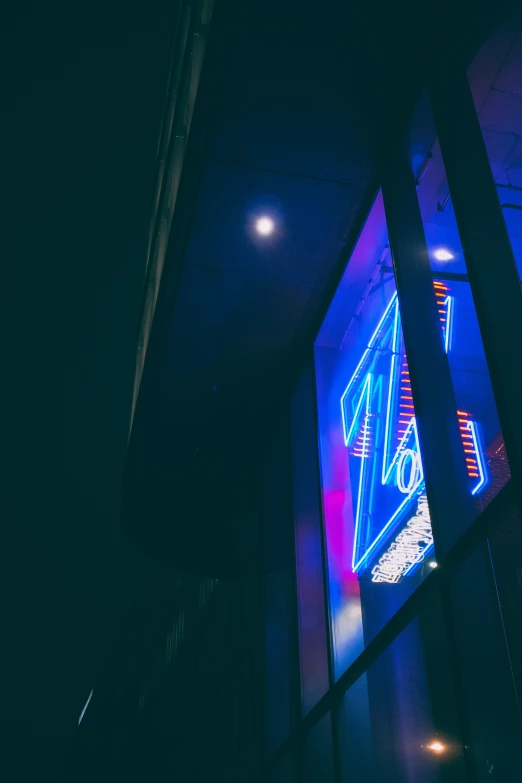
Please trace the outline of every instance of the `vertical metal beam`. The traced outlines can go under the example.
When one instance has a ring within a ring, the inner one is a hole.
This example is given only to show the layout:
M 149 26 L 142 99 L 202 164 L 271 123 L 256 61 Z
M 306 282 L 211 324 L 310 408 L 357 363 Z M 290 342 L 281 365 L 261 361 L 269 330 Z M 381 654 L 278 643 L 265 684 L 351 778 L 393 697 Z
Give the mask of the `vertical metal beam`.
M 451 194 L 479 323 L 511 472 L 521 501 L 522 495 L 522 290 L 476 111 L 465 71 L 457 67 L 449 59 L 437 70 L 430 87 L 431 100 Z
M 447 356 L 444 349 L 433 284 L 433 279 L 414 179 L 405 146 L 401 144 L 384 172 L 382 190 L 396 280 L 405 344 L 409 367 L 429 505 L 438 553 L 447 551 L 474 518 L 474 511 L 468 487 L 468 478 L 456 411 L 457 409 Z
M 475 513 L 468 485 L 468 477 L 456 411 L 457 409 L 447 354 L 444 350 L 433 286 L 433 278 L 414 178 L 404 144 L 387 168 L 382 187 L 402 321 L 420 442 L 425 473 L 426 487 L 438 556 L 441 550 L 446 553 L 474 519 Z M 450 622 L 452 618 L 451 607 L 448 602 L 443 600 L 443 606 L 452 666 L 457 681 L 460 669 L 455 653 L 455 642 Z M 466 710 L 459 699 L 458 710 L 464 737 L 467 738 Z M 468 779 L 473 783 L 476 777 L 471 758 L 466 754 L 465 760 Z

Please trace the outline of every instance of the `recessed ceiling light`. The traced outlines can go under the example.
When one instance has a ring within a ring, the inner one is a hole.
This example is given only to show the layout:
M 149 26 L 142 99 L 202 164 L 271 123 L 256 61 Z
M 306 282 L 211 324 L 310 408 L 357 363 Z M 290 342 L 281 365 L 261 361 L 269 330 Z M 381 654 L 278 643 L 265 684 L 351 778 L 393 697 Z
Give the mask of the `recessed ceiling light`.
M 447 261 L 454 259 L 454 255 L 446 248 L 441 247 L 434 250 L 433 255 L 435 259 L 442 262 Z
M 266 236 L 270 235 L 273 231 L 275 226 L 273 220 L 269 217 L 263 216 L 257 219 L 255 226 L 257 233 L 261 235 Z

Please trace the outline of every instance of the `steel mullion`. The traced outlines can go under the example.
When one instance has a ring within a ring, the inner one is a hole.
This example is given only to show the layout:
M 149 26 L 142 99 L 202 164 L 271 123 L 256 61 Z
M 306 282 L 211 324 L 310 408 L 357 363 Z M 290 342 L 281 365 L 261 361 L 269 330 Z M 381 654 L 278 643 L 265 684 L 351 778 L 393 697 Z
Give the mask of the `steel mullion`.
M 522 509 L 522 417 L 520 411 L 522 396 L 522 290 L 472 95 L 464 69 L 448 60 L 440 64 L 430 88 L 430 95 L 457 223 L 464 252 L 469 278 L 511 472 L 519 492 L 519 505 Z
M 401 144 L 383 173 L 382 190 L 395 275 L 406 351 L 410 375 L 425 478 L 426 490 L 434 532 L 437 557 L 454 543 L 456 531 L 464 532 L 472 521 L 475 514 L 468 488 L 468 479 L 457 414 L 457 409 L 447 354 L 444 349 L 433 284 L 433 277 L 416 190 L 416 185 L 407 154 L 405 144 Z

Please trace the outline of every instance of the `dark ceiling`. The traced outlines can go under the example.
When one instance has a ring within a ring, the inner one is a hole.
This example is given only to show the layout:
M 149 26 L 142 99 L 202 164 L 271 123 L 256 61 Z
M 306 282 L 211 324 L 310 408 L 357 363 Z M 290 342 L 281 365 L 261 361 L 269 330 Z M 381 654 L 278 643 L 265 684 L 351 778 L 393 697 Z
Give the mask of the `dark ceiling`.
M 172 231 L 127 464 L 123 524 L 131 539 L 153 556 L 182 567 L 232 575 L 242 570 L 238 528 L 256 507 L 256 489 L 262 456 L 275 424 L 274 405 L 295 379 L 306 343 L 310 346 L 327 303 L 375 191 L 378 171 L 443 48 L 468 58 L 500 7 L 485 9 L 482 17 L 474 2 L 440 3 L 436 10 L 420 2 L 343 4 L 329 0 L 318 9 L 293 2 L 236 5 L 231 0 L 216 7 L 213 42 L 207 52 L 179 202 L 192 204 Z M 277 227 L 271 237 L 258 237 L 253 230 L 255 217 L 271 214 Z
M 217 59 L 206 66 L 174 228 L 137 418 L 127 480 L 138 492 L 126 494 L 126 530 L 146 550 L 158 556 L 167 543 L 167 559 L 201 567 L 199 551 L 224 553 L 222 541 L 232 540 L 234 511 L 249 506 L 254 472 L 270 422 L 271 398 L 283 382 L 291 383 L 302 345 L 313 334 L 373 191 L 377 163 L 413 99 L 436 44 L 440 22 L 451 12 L 451 35 L 464 41 L 477 20 L 476 3 L 426 4 L 322 3 L 320 8 L 302 3 L 240 3 L 236 10 L 217 0 L 216 12 L 223 37 L 213 44 Z M 115 0 L 66 3 L 54 2 L 18 5 L 4 23 L 2 124 L 10 187 L 7 204 L 21 286 L 17 300 L 17 432 L 15 512 L 6 526 L 1 573 L 4 602 L 0 722 L 22 735 L 71 732 L 150 562 L 130 545 L 119 527 L 120 479 L 125 454 L 156 147 L 169 48 L 169 0 L 130 4 Z M 278 228 L 266 244 L 251 234 L 251 219 L 261 211 L 273 212 Z M 188 530 L 185 550 L 161 532 L 174 517 L 164 501 L 178 487 L 176 528 Z M 213 525 L 200 528 L 203 516 Z

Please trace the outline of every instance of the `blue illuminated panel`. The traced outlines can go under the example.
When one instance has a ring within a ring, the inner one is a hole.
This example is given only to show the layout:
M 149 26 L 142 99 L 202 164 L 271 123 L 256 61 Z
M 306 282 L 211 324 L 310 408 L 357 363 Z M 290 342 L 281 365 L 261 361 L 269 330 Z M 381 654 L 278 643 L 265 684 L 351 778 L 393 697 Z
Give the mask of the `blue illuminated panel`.
M 352 573 L 359 574 L 370 570 L 373 582 L 396 583 L 413 572 L 432 551 L 433 541 L 409 372 L 402 334 L 400 312 L 397 295 L 393 293 L 362 356 L 341 397 L 341 414 L 345 445 L 347 449 L 354 519 L 354 536 L 351 564 Z M 485 487 L 488 479 L 486 465 L 477 424 L 466 411 L 458 411 L 459 425 L 468 472 L 470 493 L 475 494 Z M 434 285 L 445 349 L 451 351 L 455 302 L 444 282 L 435 281 Z
M 333 655 L 333 674 L 338 679 L 437 565 L 420 448 L 430 448 L 430 443 L 419 443 L 416 417 L 382 197 L 378 192 L 319 333 L 314 347 L 323 519 L 327 561 L 328 599 Z M 442 341 L 447 354 L 457 409 L 456 413 L 467 470 L 467 489 L 473 497 L 476 515 L 484 508 L 505 480 L 503 441 L 466 270 L 455 235 L 425 226 Z M 437 553 L 443 555 L 464 531 L 459 527 L 446 528 L 444 519 L 440 521 L 443 534 Z M 434 156 L 417 192 L 440 181 L 441 169 L 434 168 Z M 439 221 L 448 219 L 448 205 L 443 216 L 435 211 Z

